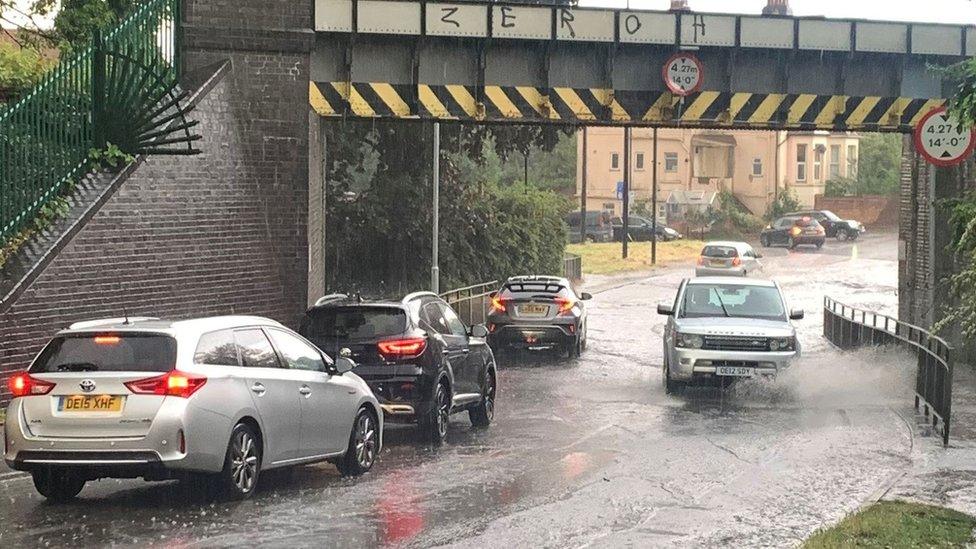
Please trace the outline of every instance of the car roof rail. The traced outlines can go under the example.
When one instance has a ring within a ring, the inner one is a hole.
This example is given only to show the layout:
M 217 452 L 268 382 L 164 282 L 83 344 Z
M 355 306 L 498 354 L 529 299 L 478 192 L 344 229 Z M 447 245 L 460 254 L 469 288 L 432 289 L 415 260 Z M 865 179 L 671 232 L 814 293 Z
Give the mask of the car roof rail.
M 67 329 L 71 330 L 86 329 L 95 327 L 108 325 L 129 324 L 137 322 L 160 320 L 158 317 L 137 317 L 133 316 L 129 317 L 107 318 L 76 322 L 69 325 Z

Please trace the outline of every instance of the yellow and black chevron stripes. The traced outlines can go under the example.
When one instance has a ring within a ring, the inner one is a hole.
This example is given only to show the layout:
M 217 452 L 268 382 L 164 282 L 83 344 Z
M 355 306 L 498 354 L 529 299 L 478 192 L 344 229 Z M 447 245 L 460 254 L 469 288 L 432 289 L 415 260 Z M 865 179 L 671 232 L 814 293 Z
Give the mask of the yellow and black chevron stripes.
M 734 93 L 703 91 L 682 99 L 665 92 L 612 90 L 597 88 L 543 88 L 516 86 L 421 85 L 417 86 L 380 83 L 314 83 L 310 83 L 310 104 L 315 111 L 324 116 L 337 116 L 446 119 L 474 121 L 557 121 L 569 123 L 618 123 L 702 126 L 753 129 L 891 130 L 907 131 L 929 110 L 943 103 L 942 99 L 926 99 L 799 94 Z

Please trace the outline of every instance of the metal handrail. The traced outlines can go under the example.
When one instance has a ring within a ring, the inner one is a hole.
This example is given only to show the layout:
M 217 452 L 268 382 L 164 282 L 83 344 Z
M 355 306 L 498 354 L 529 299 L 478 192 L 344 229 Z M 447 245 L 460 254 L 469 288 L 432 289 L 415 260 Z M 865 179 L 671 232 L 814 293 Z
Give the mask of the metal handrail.
M 440 294 L 441 298 L 451 305 L 461 319 L 468 325 L 480 324 L 487 321 L 488 308 L 490 303 L 490 295 L 496 290 L 498 281 L 491 281 L 455 289 Z
M 918 326 L 881 314 L 849 306 L 825 296 L 824 301 L 824 336 L 840 349 L 852 349 L 867 345 L 884 345 L 897 344 L 906 346 L 916 351 L 917 361 L 915 403 L 916 411 L 920 406 L 927 418 L 931 412 L 933 428 L 937 428 L 941 420 L 943 444 L 948 444 L 950 427 L 953 371 L 952 346 L 943 339 Z

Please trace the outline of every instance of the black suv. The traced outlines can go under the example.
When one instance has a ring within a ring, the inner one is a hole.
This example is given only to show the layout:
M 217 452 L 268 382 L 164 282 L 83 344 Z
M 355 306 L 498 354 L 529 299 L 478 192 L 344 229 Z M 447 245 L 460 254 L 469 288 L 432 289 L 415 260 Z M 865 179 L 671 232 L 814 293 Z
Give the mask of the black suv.
M 427 292 L 409 294 L 401 301 L 367 301 L 338 294 L 323 297 L 305 313 L 299 332 L 327 353 L 352 359 L 358 364 L 354 372 L 366 381 L 376 396 L 389 421 L 417 422 L 422 437 L 429 442 L 440 443 L 446 438 L 449 415 L 466 410 L 473 425 L 486 428 L 493 420 L 497 385 L 497 375 L 494 357 L 486 342 L 487 330 L 483 325 L 466 327 L 449 305 L 435 294 Z
M 808 210 L 805 211 L 787 214 L 788 216 L 805 217 L 810 217 L 816 220 L 823 227 L 828 238 L 835 238 L 840 241 L 849 240 L 855 240 L 863 233 L 867 231 L 864 225 L 857 221 L 853 220 L 845 220 L 828 210 Z

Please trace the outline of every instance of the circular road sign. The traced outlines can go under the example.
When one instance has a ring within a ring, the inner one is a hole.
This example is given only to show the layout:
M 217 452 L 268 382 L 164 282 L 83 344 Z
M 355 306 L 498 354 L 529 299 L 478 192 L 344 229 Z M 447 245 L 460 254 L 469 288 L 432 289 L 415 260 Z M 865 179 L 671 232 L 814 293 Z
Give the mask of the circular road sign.
M 704 69 L 700 60 L 693 54 L 686 52 L 679 52 L 670 57 L 664 65 L 662 71 L 664 81 L 671 93 L 680 96 L 687 96 L 696 92 L 701 88 L 704 78 Z
M 931 163 L 938 166 L 952 166 L 960 163 L 968 157 L 976 146 L 976 131 L 972 128 L 960 131 L 956 122 L 950 118 L 945 107 L 937 107 L 925 115 L 918 124 L 915 130 L 914 139 L 916 149 Z

